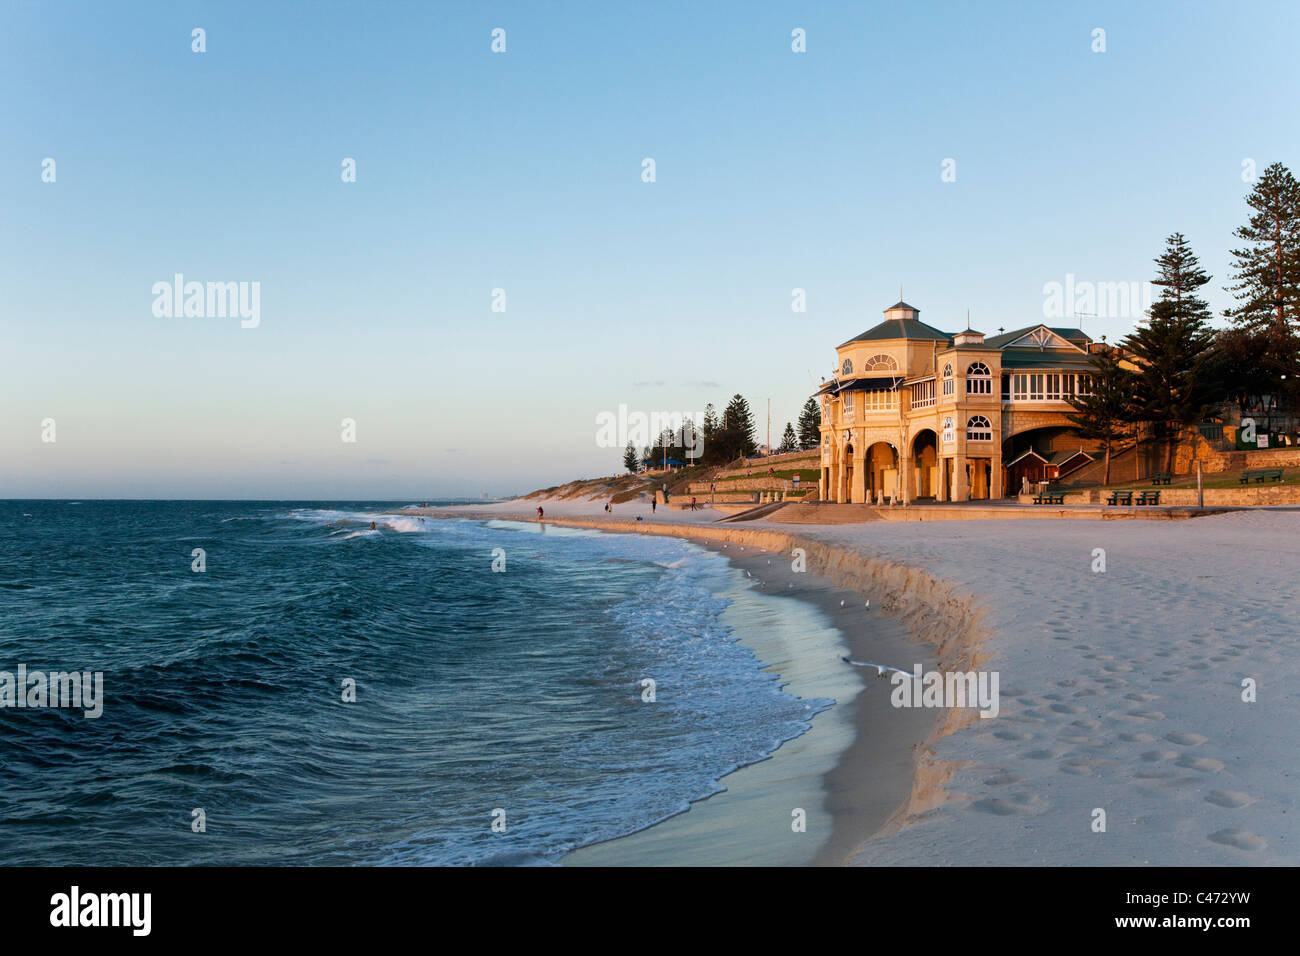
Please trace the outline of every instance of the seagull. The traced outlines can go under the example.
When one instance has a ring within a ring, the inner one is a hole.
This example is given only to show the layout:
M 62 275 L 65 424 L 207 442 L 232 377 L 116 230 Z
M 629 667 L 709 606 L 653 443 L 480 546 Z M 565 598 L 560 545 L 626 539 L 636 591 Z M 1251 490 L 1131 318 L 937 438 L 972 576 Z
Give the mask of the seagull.
M 863 667 L 872 667 L 876 668 L 878 677 L 883 677 L 886 671 L 895 672 L 902 674 L 910 678 L 915 678 L 914 674 L 896 667 L 878 664 L 874 662 L 866 661 L 867 662 L 853 660 L 846 656 L 842 656 L 842 660 L 854 666 Z
M 870 600 L 867 600 L 865 604 L 865 609 L 870 609 L 871 604 Z
M 841 600 L 840 605 L 842 607 L 844 607 L 846 603 L 845 600 Z

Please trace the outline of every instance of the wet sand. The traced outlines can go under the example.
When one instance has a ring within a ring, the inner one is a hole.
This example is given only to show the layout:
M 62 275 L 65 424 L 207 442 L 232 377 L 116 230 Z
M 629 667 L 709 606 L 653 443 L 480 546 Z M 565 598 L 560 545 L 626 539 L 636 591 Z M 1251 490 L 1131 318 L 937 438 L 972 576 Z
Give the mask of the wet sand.
M 576 850 L 564 859 L 565 865 L 843 865 L 868 838 L 894 828 L 913 791 L 918 749 L 938 731 L 935 711 L 893 708 L 889 703 L 890 683 L 873 669 L 850 666 L 844 656 L 909 669 L 917 662 L 927 669 L 934 666 L 933 648 L 910 639 L 902 622 L 884 612 L 879 594 L 869 610 L 863 605 L 874 596 L 839 586 L 823 575 L 792 569 L 792 555 L 757 548 L 742 529 L 728 529 L 733 540 L 724 542 L 677 525 L 670 530 L 728 558 L 733 570 L 733 595 L 747 589 L 746 600 L 733 602 L 724 617 L 735 635 L 754 651 L 766 670 L 780 675 L 788 692 L 802 698 L 833 698 L 836 704 L 811 718 L 812 729 L 780 746 L 770 757 L 721 778 L 725 791 L 692 804 L 688 811 L 637 833 Z M 548 523 L 598 528 L 615 533 L 645 533 L 650 527 L 628 522 L 547 518 Z M 536 521 L 529 515 L 429 509 L 417 513 L 441 517 Z M 804 812 L 805 830 L 793 827 L 796 810 Z

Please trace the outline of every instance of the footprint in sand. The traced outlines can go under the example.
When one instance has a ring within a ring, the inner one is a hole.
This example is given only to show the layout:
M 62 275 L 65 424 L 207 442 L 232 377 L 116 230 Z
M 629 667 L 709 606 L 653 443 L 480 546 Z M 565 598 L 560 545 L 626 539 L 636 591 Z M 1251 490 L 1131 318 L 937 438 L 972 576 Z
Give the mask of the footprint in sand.
M 1044 748 L 1031 751 L 1021 755 L 1027 759 L 1040 760 L 1051 759 L 1060 756 L 1066 752 L 1065 748 L 1055 748 Z
M 1135 773 L 1136 777 L 1142 779 L 1161 780 L 1179 777 L 1180 775 L 1178 771 L 1170 770 L 1151 769 L 1147 770 L 1140 770 Z
M 1103 726 L 1102 722 L 1091 718 L 1082 718 L 1071 722 L 1071 726 L 1089 730 L 1095 730 L 1099 729 Z
M 1117 735 L 1121 741 L 1129 743 L 1149 743 L 1157 739 L 1149 734 L 1140 732 L 1136 733 L 1127 732 Z
M 1162 720 L 1166 717 L 1163 712 L 1152 710 L 1145 710 L 1135 709 L 1122 714 L 1114 715 L 1122 719 L 1148 721 L 1155 721 Z
M 1151 750 L 1143 753 L 1139 758 L 1146 762 L 1156 762 L 1166 760 L 1174 759 L 1178 757 L 1178 753 L 1174 751 Z
M 1194 757 L 1190 755 L 1183 755 L 1175 761 L 1178 766 L 1208 772 L 1218 772 L 1223 770 L 1225 765 L 1221 762 L 1212 758 Z
M 1267 841 L 1255 834 L 1238 828 L 1227 828 L 1215 832 L 1209 835 L 1208 839 L 1216 843 L 1248 851 L 1258 851 L 1267 847 Z
M 1057 768 L 1062 772 L 1074 775 L 1092 775 L 1096 766 L 1100 765 L 1101 761 L 1090 760 L 1079 758 L 1063 761 Z
M 1174 732 L 1165 735 L 1165 739 L 1173 743 L 1185 746 L 1195 746 L 1206 742 L 1208 738 L 1199 734 L 1179 732 Z
M 1005 798 L 993 798 L 977 801 L 973 805 L 976 810 L 996 815 L 1032 815 L 1041 813 L 1047 809 L 1048 803 L 1044 798 L 1036 794 L 1028 793 L 1021 793 L 1011 795 Z
M 1159 699 L 1159 695 L 1146 694 L 1136 692 L 1125 695 L 1125 699 L 1137 701 L 1147 702 Z
M 983 784 L 990 786 L 1004 786 L 1023 781 L 1025 778 L 1021 775 L 1006 773 L 1000 773 L 984 779 Z
M 1101 696 L 1102 692 L 1092 688 L 1085 688 L 1079 690 L 1073 695 L 1075 698 L 1097 696 Z
M 1229 808 L 1240 808 L 1256 802 L 1254 798 L 1243 792 L 1222 790 L 1213 790 L 1205 797 L 1206 801 L 1219 806 Z
M 996 738 L 1008 741 L 1027 741 L 1033 738 L 1033 734 L 1011 730 L 999 730 L 992 735 Z
M 1049 708 L 1054 712 L 1060 714 L 1079 714 L 1087 712 L 1085 708 L 1075 705 L 1060 703 L 1054 703 Z

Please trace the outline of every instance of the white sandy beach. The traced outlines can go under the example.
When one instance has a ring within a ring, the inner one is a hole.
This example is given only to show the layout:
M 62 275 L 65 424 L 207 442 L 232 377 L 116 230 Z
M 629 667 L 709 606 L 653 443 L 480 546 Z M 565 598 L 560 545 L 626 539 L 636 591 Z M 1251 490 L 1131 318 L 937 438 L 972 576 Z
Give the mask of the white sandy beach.
M 980 643 L 955 651 L 1000 674 L 1001 710 L 996 718 L 970 720 L 937 741 L 922 763 L 913 811 L 937 799 L 939 804 L 859 846 L 852 859 L 857 864 L 1244 865 L 1300 863 L 1300 813 L 1296 799 L 1300 752 L 1295 735 L 1300 719 L 1300 611 L 1293 594 L 1300 539 L 1300 511 L 1257 510 L 1178 521 L 994 520 L 937 523 L 783 524 L 761 519 L 712 527 L 731 538 L 775 533 L 833 547 L 827 572 L 897 608 L 916 636 L 942 643 L 941 624 L 957 632 L 964 614 Z M 686 533 L 714 524 L 718 512 L 649 511 L 648 503 L 618 505 L 612 517 L 625 531 L 627 518 Z M 546 518 L 607 521 L 602 501 L 546 501 Z M 535 499 L 473 508 L 474 513 L 526 514 L 535 511 Z M 945 613 L 926 618 L 907 602 L 933 600 L 942 594 Z M 1257 702 L 1244 703 L 1242 681 L 1257 683 Z M 1105 549 L 1106 571 L 1094 572 L 1094 549 Z M 941 769 L 951 775 L 936 793 L 928 783 Z M 915 660 L 885 661 L 906 669 L 927 657 L 918 646 Z M 1105 810 L 1106 832 L 1093 832 L 1096 809 Z

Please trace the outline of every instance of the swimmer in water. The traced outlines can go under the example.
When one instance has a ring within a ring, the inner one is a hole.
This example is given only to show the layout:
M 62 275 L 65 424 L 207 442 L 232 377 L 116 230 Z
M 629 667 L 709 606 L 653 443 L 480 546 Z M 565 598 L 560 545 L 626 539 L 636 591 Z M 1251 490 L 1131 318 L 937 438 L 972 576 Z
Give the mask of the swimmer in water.
M 370 525 L 370 530 L 375 530 L 376 526 L 375 522 L 372 521 Z

